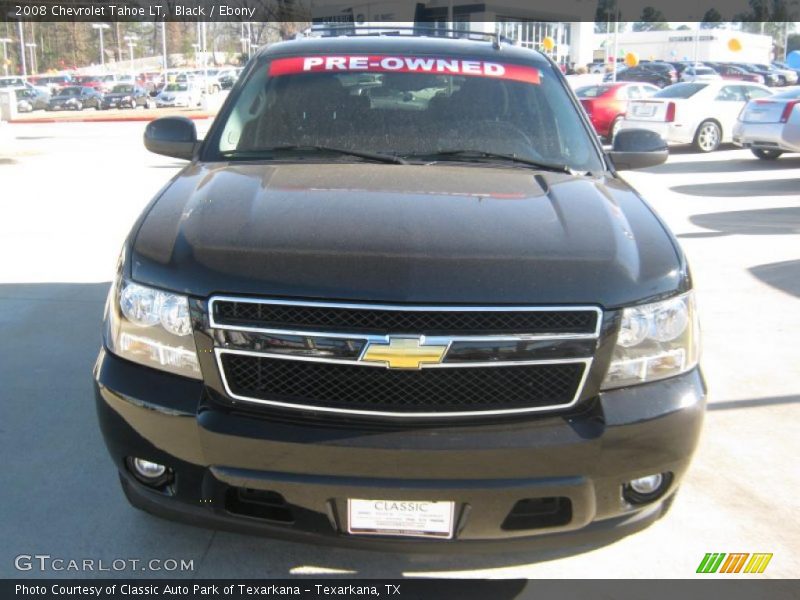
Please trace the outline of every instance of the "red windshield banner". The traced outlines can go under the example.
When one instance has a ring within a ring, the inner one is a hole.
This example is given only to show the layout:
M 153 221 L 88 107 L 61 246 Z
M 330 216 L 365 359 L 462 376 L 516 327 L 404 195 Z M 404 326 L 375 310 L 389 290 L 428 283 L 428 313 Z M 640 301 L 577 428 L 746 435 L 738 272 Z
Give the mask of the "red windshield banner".
M 517 64 L 501 63 L 478 60 L 465 60 L 449 58 L 379 55 L 326 55 L 284 58 L 279 58 L 272 61 L 269 68 L 269 75 L 274 77 L 293 74 L 325 72 L 424 73 L 430 74 L 471 76 L 512 80 L 533 84 L 540 84 L 540 74 L 538 68 Z

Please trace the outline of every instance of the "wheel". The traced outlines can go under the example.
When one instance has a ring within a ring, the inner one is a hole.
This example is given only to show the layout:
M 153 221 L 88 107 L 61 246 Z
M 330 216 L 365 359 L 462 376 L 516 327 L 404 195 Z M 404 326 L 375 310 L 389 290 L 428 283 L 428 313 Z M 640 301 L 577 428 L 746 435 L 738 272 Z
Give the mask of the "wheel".
M 721 139 L 721 130 L 719 125 L 715 121 L 707 120 L 700 124 L 695 135 L 693 146 L 699 151 L 704 153 L 713 152 L 719 147 Z
M 750 151 L 758 158 L 764 160 L 776 160 L 781 156 L 783 152 L 779 150 L 773 150 L 754 148 Z
M 613 143 L 614 138 L 620 130 L 622 124 L 623 116 L 621 115 L 614 119 L 609 127 L 608 135 L 607 136 L 607 140 L 609 143 Z

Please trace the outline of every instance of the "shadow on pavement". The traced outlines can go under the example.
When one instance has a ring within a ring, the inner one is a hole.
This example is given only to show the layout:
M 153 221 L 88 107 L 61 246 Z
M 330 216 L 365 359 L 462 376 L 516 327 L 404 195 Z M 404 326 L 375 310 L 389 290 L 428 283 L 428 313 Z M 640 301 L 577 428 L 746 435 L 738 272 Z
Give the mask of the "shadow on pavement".
M 722 182 L 699 184 L 681 185 L 669 188 L 674 192 L 687 195 L 706 197 L 748 197 L 771 196 L 798 196 L 800 192 L 800 178 L 788 179 L 753 180 Z
M 791 260 L 782 262 L 765 264 L 756 266 L 749 269 L 750 273 L 757 278 L 767 284 L 781 291 L 795 296 L 800 297 L 800 260 Z
M 788 235 L 800 233 L 800 207 L 781 207 L 739 211 L 729 211 L 694 215 L 690 217 L 690 222 L 695 225 L 712 231 L 678 235 L 682 238 L 703 237 L 716 237 L 724 235 Z M 796 188 L 794 194 L 799 193 Z
M 665 163 L 661 165 L 641 170 L 643 172 L 658 174 L 709 174 L 748 171 L 777 171 L 800 168 L 800 156 L 793 156 L 782 158 L 776 161 L 767 161 L 758 159 L 754 156 L 749 159 L 728 159 L 685 162 L 678 161 Z
M 800 395 L 791 395 L 787 396 L 783 396 L 730 401 L 714 402 L 707 403 L 707 410 L 712 411 L 736 409 L 762 407 L 780 405 L 795 404 L 800 403 Z

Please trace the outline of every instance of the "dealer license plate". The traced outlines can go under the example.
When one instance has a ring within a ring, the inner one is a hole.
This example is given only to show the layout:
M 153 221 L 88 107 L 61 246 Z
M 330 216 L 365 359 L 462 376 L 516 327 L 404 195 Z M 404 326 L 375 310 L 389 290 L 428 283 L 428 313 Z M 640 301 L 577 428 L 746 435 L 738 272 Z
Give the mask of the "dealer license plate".
M 440 538 L 449 539 L 453 537 L 453 527 L 455 507 L 454 502 L 444 501 L 413 501 L 348 499 L 348 533 L 360 535 L 385 535 Z
M 651 104 L 638 104 L 633 106 L 633 115 L 641 117 L 652 117 L 655 113 L 655 106 Z

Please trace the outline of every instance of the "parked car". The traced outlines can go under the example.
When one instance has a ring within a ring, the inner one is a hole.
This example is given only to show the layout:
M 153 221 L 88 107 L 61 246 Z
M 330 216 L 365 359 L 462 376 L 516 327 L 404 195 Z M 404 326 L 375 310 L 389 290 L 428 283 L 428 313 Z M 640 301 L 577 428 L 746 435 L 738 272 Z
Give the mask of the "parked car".
M 32 112 L 36 110 L 47 110 L 51 96 L 45 92 L 38 89 L 24 88 L 17 88 L 15 92 L 17 103 L 17 112 Z
M 576 94 L 587 113 L 597 134 L 609 141 L 612 141 L 626 112 L 629 100 L 644 98 L 650 96 L 660 90 L 656 86 L 645 83 L 626 83 L 608 83 L 577 88 Z
M 89 87 L 102 93 L 104 89 L 104 82 L 101 76 L 95 75 L 78 75 L 73 78 L 73 85 L 84 87 Z
M 79 111 L 85 108 L 92 108 L 99 109 L 102 98 L 102 94 L 90 87 L 80 86 L 70 86 L 59 91 L 57 95 L 51 97 L 47 109 L 52 111 L 65 110 L 74 110 Z
M 28 86 L 26 79 L 22 77 L 18 76 L 5 76 L 0 78 L 0 88 L 19 88 Z
M 238 79 L 238 75 L 235 69 L 222 69 L 218 75 L 217 78 L 218 83 L 221 90 L 230 90 Z
M 35 85 L 46 87 L 48 92 L 52 95 L 57 94 L 60 89 L 74 85 L 76 85 L 71 76 L 66 74 L 60 75 L 39 76 L 35 80 Z
M 765 83 L 764 77 L 756 73 L 750 72 L 738 66 L 722 63 L 715 63 L 712 66 L 722 79 L 727 80 L 744 81 L 761 84 Z
M 718 81 L 722 79 L 720 75 L 712 68 L 704 66 L 689 66 L 682 71 L 680 78 L 684 82 L 705 81 Z
M 643 64 L 648 69 L 662 73 L 668 76 L 670 81 L 667 85 L 678 82 L 679 78 L 679 74 L 673 65 L 664 61 L 651 61 Z
M 632 67 L 617 71 L 616 81 L 633 82 L 647 83 L 662 88 L 673 83 L 671 75 L 665 71 L 653 70 L 647 65 L 641 65 Z M 604 78 L 604 82 L 612 80 L 611 73 Z
M 750 101 L 741 112 L 733 132 L 733 142 L 741 147 L 750 148 L 754 155 L 761 159 L 774 160 L 786 152 L 800 152 L 800 85 L 782 91 L 769 97 Z
M 144 88 L 128 83 L 122 83 L 114 86 L 111 91 L 103 96 L 101 106 L 102 109 L 118 108 L 130 108 L 134 109 L 140 106 L 147 108 L 152 108 L 155 104 L 148 93 Z
M 600 534 L 605 541 L 640 528 L 665 512 L 686 471 L 700 434 L 707 391 L 698 365 L 699 333 L 687 260 L 663 221 L 617 171 L 664 162 L 667 146 L 651 131 L 621 132 L 606 154 L 559 69 L 544 54 L 500 41 L 404 35 L 309 38 L 270 45 L 258 51 L 200 145 L 193 120 L 168 116 L 148 124 L 143 139 L 148 150 L 189 162 L 148 205 L 124 244 L 106 306 L 104 338 L 94 370 L 97 415 L 126 496 L 133 505 L 162 516 L 268 535 L 360 547 L 445 552 L 465 545 L 469 550 L 537 537 L 580 545 Z M 349 94 L 349 82 L 367 73 L 378 80 L 366 94 Z
M 168 83 L 162 90 L 156 98 L 156 106 L 160 108 L 163 107 L 193 107 L 200 106 L 202 99 L 202 91 L 190 81 L 183 81 L 185 82 Z
M 743 82 L 712 81 L 708 82 L 682 82 L 661 90 L 648 99 L 631 101 L 624 119 L 620 126 L 620 131 L 645 128 L 656 132 L 670 144 L 693 144 L 698 151 L 709 152 L 716 150 L 721 143 L 732 141 L 732 131 L 741 110 L 749 100 L 771 96 L 772 92 L 764 86 Z
M 769 70 L 776 73 L 779 78 L 779 85 L 795 85 L 798 81 L 798 74 L 795 70 L 787 68 L 780 68 L 774 64 L 755 64 L 756 67 L 760 69 Z
M 800 68 L 796 68 L 788 65 L 787 63 L 778 61 L 773 61 L 772 64 L 774 67 L 785 70 L 789 70 L 794 71 L 797 76 L 800 77 Z
M 764 84 L 770 87 L 774 87 L 780 85 L 781 78 L 780 78 L 779 74 L 770 69 L 762 69 L 751 64 L 747 63 L 731 63 L 749 72 L 757 74 L 762 76 L 764 80 Z

